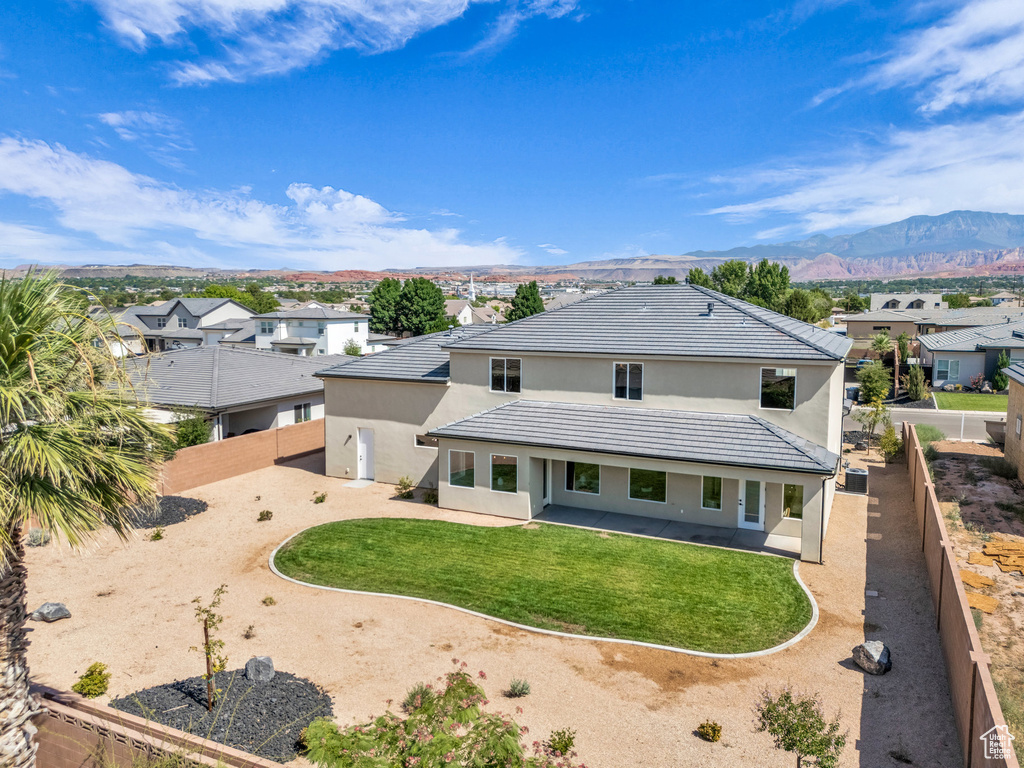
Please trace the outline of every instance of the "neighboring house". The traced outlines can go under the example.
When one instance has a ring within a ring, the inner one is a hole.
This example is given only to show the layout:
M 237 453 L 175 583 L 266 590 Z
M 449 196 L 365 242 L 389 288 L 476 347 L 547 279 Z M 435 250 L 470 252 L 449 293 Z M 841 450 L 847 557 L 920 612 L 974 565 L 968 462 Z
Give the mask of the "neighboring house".
M 573 304 L 588 297 L 581 292 L 566 292 L 558 294 L 551 298 L 544 301 L 545 311 L 549 311 Z
M 980 375 L 986 380 L 990 380 L 995 372 L 999 355 L 1005 350 L 1011 361 L 1024 361 L 1024 319 L 1014 322 L 1008 322 L 987 326 L 953 330 L 920 336 L 922 364 L 932 367 L 932 383 L 935 388 L 951 384 L 969 385 L 973 377 Z
M 1009 291 L 1003 291 L 989 297 L 995 306 L 1021 306 L 1021 298 L 1016 294 Z
M 440 507 L 530 520 L 549 505 L 626 513 L 790 537 L 805 560 L 820 560 L 841 452 L 844 362 L 852 342 L 844 337 L 697 286 L 628 287 L 502 326 L 470 326 L 404 341 L 379 354 L 322 370 L 326 401 L 326 463 L 328 475 L 394 482 L 407 475 L 418 485 L 438 488 Z
M 457 319 L 460 326 L 470 325 L 505 323 L 505 315 L 499 311 L 495 311 L 491 305 L 483 307 L 474 307 L 471 302 L 463 300 L 445 300 L 445 313 L 447 317 Z
M 1024 479 L 1024 362 L 1019 362 L 1004 370 L 1010 380 L 1004 451 L 1006 459 L 1017 468 L 1019 478 Z
M 156 352 L 198 346 L 203 343 L 205 328 L 230 320 L 236 320 L 253 316 L 253 311 L 231 299 L 219 298 L 178 298 L 163 303 L 158 306 L 148 305 L 132 306 L 116 314 L 117 328 L 121 338 L 120 348 L 113 351 L 120 356 L 131 354 L 141 354 L 146 351 Z
M 943 332 L 948 330 L 978 327 L 1006 322 L 1008 318 L 1012 321 L 1024 320 L 1024 308 L 1005 307 L 976 307 L 960 309 L 928 310 L 881 310 L 849 315 L 846 317 L 847 335 L 855 339 L 868 339 L 885 329 L 894 338 L 905 331 L 912 338 L 926 334 Z
M 869 311 L 873 311 L 885 309 L 892 310 L 931 310 L 948 308 L 948 303 L 942 300 L 941 294 L 908 293 L 871 293 Z
M 354 340 L 363 355 L 371 351 L 368 316 L 331 309 L 317 305 L 299 309 L 274 312 L 253 316 L 256 325 L 255 348 L 302 356 L 317 356 L 343 354 L 346 345 Z
M 165 422 L 174 421 L 181 412 L 199 411 L 207 416 L 213 425 L 211 441 L 321 418 L 324 414 L 323 384 L 314 374 L 324 365 L 324 358 L 308 359 L 215 344 L 127 359 L 125 365 L 139 397 L 149 403 L 157 418 Z M 332 358 L 336 363 L 348 358 L 343 356 Z

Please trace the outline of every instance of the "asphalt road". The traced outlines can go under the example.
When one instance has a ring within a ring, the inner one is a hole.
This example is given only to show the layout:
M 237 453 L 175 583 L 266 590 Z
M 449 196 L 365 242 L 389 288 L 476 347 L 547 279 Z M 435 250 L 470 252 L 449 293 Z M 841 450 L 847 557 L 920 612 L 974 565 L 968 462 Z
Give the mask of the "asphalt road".
M 962 438 L 966 440 L 988 440 L 988 435 L 985 426 L 985 420 L 997 420 L 1001 416 L 1005 421 L 1005 414 L 976 412 L 963 415 L 959 412 L 918 409 L 891 409 L 891 416 L 894 424 L 906 421 L 916 424 L 928 424 L 936 426 L 950 438 L 955 439 L 961 438 L 961 424 L 963 428 Z M 861 425 L 849 416 L 844 419 L 844 430 L 861 430 Z

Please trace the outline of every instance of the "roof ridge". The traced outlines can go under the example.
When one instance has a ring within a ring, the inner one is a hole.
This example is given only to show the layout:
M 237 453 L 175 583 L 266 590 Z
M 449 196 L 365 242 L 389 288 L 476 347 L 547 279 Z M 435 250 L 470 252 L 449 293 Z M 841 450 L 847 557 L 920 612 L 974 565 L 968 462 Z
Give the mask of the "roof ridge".
M 211 391 L 211 403 L 214 408 L 220 408 L 219 395 L 219 357 L 222 350 L 219 345 L 212 348 L 213 362 L 212 366 L 210 387 Z
M 817 457 L 789 438 L 796 438 L 801 441 L 810 442 L 806 439 L 758 416 L 752 415 L 748 417 L 763 426 L 771 432 L 808 458 L 824 468 L 832 469 Z
M 801 337 L 770 320 L 758 316 L 744 307 L 731 303 L 735 301 L 742 305 L 754 306 L 740 299 L 697 285 L 686 283 L 704 294 L 720 297 L 727 305 L 789 337 L 799 342 L 811 347 L 833 359 L 839 360 L 844 359 L 824 347 L 808 339 Z M 769 309 L 762 307 L 757 308 L 773 314 L 780 314 Z M 822 330 L 810 324 L 804 323 L 817 330 Z M 799 322 L 803 322 L 793 318 L 789 318 Z

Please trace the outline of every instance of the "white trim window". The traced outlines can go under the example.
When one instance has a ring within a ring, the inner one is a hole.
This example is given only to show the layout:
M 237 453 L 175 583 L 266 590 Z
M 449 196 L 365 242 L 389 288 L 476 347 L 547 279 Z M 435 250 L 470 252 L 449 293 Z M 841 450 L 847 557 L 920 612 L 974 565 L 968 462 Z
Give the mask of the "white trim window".
M 701 508 L 708 510 L 722 510 L 722 478 L 713 476 L 702 476 Z
M 449 453 L 449 486 L 473 488 L 475 484 L 475 453 L 470 451 L 463 451 L 451 449 Z
M 318 322 L 317 325 L 318 336 L 323 336 L 325 333 L 326 323 L 322 322 Z
M 298 404 L 293 407 L 294 423 L 297 424 L 307 422 L 312 420 L 311 409 L 311 403 L 307 402 L 307 403 Z
M 613 399 L 639 401 L 643 400 L 643 363 L 616 362 L 613 366 Z
M 566 469 L 566 477 L 565 490 L 570 492 L 600 495 L 600 464 L 567 461 L 565 465 Z
M 631 500 L 639 500 L 660 503 L 667 503 L 667 473 L 662 471 L 629 468 L 629 477 L 628 495 Z
M 761 368 L 760 398 L 759 402 L 762 409 L 783 410 L 793 411 L 795 407 L 795 394 L 797 374 L 797 370 L 792 368 Z
M 960 361 L 957 359 L 937 359 L 935 361 L 935 370 L 934 379 L 937 381 L 946 381 L 955 382 L 959 380 L 960 376 Z
M 804 488 L 802 485 L 790 484 L 784 484 L 783 491 L 783 518 L 799 519 L 803 519 L 804 503 Z
M 518 461 L 517 456 L 491 455 L 491 491 L 507 493 L 518 493 Z
M 490 358 L 490 391 L 494 392 L 521 393 L 521 382 L 522 364 L 520 358 Z
M 275 330 L 275 321 L 261 320 L 259 323 L 259 332 L 262 334 L 273 334 Z

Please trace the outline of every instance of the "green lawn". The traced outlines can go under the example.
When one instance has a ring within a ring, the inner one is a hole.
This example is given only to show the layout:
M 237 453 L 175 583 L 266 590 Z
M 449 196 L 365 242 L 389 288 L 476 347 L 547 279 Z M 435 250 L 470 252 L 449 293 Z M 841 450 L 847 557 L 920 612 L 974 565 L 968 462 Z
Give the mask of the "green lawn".
M 948 410 L 999 412 L 1006 413 L 1008 405 L 1008 395 L 953 392 L 935 392 L 934 394 L 939 410 Z
M 629 639 L 707 652 L 738 653 L 770 648 L 796 635 L 811 619 L 811 603 L 793 576 L 793 561 L 783 558 L 557 526 L 487 528 L 440 521 L 372 519 L 330 523 L 301 532 L 276 554 L 275 565 L 284 574 L 309 583 L 363 591 L 408 595 L 440 601 L 525 625 L 595 636 Z

